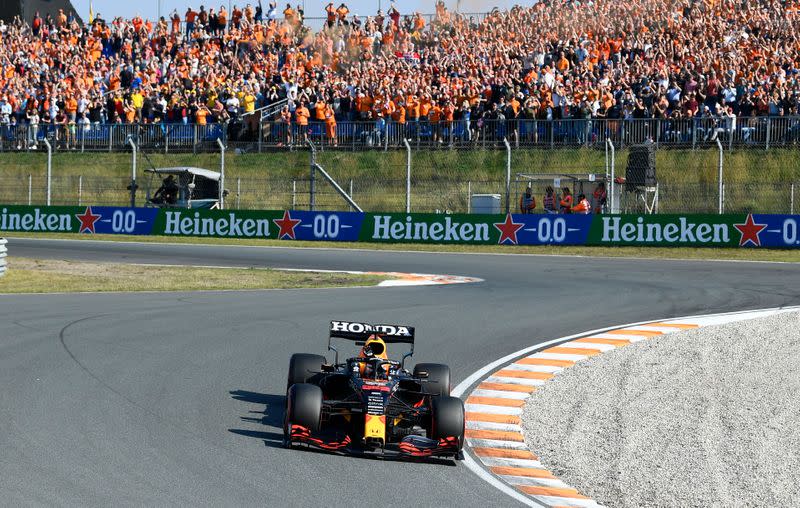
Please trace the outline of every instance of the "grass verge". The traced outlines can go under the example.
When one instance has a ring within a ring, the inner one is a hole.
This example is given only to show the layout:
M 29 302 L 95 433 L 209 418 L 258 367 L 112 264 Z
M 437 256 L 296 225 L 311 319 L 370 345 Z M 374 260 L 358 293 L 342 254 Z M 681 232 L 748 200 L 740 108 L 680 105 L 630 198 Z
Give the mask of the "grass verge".
M 572 246 L 517 246 L 483 245 L 397 244 L 332 242 L 291 241 L 252 239 L 202 238 L 184 237 L 109 235 L 39 234 L 13 232 L 11 237 L 79 240 L 120 241 L 151 243 L 163 243 L 250 246 L 296 248 L 367 249 L 372 250 L 459 253 L 518 254 L 605 257 L 710 260 L 758 261 L 765 262 L 800 262 L 800 250 L 779 250 L 732 248 L 647 247 L 594 247 Z M 9 249 L 13 254 L 13 238 L 9 243 Z
M 249 268 L 225 268 L 175 267 L 151 265 L 138 265 L 115 263 L 95 263 L 55 260 L 42 260 L 14 257 L 9 257 L 9 271 L 0 281 L 0 293 L 102 292 L 111 291 L 167 291 L 310 288 L 376 285 L 386 278 L 381 276 L 338 273 L 295 272 Z

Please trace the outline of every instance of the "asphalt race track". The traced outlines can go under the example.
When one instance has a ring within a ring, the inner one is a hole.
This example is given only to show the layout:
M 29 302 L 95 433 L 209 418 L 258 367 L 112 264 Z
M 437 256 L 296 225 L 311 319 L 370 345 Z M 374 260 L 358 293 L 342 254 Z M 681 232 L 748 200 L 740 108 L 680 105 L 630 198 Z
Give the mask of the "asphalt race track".
M 799 304 L 800 265 L 779 264 L 450 254 L 181 245 L 14 239 L 9 242 L 10 255 L 26 257 L 180 264 L 395 271 L 475 276 L 486 282 L 446 286 L 231 292 L 125 294 L 0 295 L 0 490 L 7 505 L 212 505 L 327 506 L 341 502 L 387 506 L 509 506 L 516 503 L 462 466 L 449 461 L 430 464 L 347 457 L 281 447 L 282 406 L 288 360 L 292 352 L 324 352 L 328 320 L 335 318 L 417 325 L 416 361 L 440 361 L 451 365 L 455 384 L 491 361 L 535 343 L 591 329 L 648 319 Z

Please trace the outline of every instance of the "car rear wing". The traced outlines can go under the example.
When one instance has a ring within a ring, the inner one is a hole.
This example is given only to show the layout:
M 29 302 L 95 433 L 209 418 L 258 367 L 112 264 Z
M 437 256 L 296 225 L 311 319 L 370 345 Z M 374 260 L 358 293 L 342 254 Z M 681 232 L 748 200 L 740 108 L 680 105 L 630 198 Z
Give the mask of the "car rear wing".
M 415 336 L 415 328 L 408 326 L 384 324 L 373 324 L 357 322 L 339 321 L 331 321 L 330 326 L 330 337 L 362 342 L 367 340 L 370 336 L 375 334 L 380 336 L 385 343 L 404 343 L 413 344 Z
M 402 364 L 407 357 L 412 356 L 414 350 L 415 328 L 410 326 L 383 324 L 372 324 L 359 322 L 339 321 L 331 321 L 328 345 L 328 350 L 336 351 L 336 363 L 338 363 L 338 352 L 336 348 L 332 347 L 330 338 L 338 338 L 363 343 L 372 335 L 379 335 L 384 342 L 388 344 L 397 343 L 403 343 L 410 344 L 410 351 L 403 356 Z

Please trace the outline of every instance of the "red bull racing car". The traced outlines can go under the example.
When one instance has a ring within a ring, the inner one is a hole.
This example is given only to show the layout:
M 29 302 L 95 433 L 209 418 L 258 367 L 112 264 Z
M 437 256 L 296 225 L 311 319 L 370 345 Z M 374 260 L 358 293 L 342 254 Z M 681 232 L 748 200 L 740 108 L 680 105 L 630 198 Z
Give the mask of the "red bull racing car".
M 413 457 L 451 457 L 461 461 L 465 427 L 464 406 L 461 399 L 450 396 L 450 371 L 448 366 L 434 363 L 418 363 L 410 373 L 405 367 L 405 361 L 413 355 L 414 327 L 341 321 L 331 321 L 327 350 L 335 353 L 334 363 L 328 363 L 325 356 L 301 353 L 292 355 L 289 366 L 284 424 L 284 445 L 291 448 L 296 442 L 326 450 L 349 452 L 362 452 Z M 357 355 L 340 362 L 338 349 L 331 343 L 334 338 L 352 341 L 361 348 Z M 389 359 L 386 347 L 391 344 L 409 344 L 411 349 L 398 361 Z

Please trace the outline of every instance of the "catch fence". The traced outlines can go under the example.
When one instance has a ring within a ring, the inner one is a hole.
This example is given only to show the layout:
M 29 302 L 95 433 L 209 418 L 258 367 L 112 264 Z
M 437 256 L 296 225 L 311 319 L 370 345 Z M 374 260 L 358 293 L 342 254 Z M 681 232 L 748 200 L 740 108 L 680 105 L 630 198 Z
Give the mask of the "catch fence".
M 414 151 L 411 155 L 411 180 L 405 178 L 407 167 L 396 157 L 393 163 L 376 164 L 373 168 L 350 168 L 351 160 L 336 152 L 319 152 L 316 160 L 363 210 L 374 212 L 402 212 L 406 210 L 406 192 L 410 187 L 410 210 L 414 212 L 443 213 L 472 213 L 472 196 L 476 194 L 494 194 L 499 196 L 501 213 L 506 209 L 506 177 L 498 171 L 481 170 L 482 166 L 502 167 L 503 152 L 474 152 L 485 158 L 470 161 L 465 152 L 452 159 L 442 159 L 427 151 Z M 226 209 L 311 209 L 310 165 L 294 161 L 292 167 L 279 169 L 265 164 L 260 171 L 245 157 L 265 157 L 227 155 L 225 187 L 229 193 L 225 202 Z M 520 198 L 529 185 L 537 202 L 536 212 L 541 214 L 546 187 L 552 186 L 558 196 L 563 187 L 569 187 L 576 201 L 579 194 L 585 194 L 593 207 L 600 206 L 594 193 L 601 181 L 610 189 L 610 168 L 597 160 L 554 168 L 518 160 L 519 151 L 513 151 L 508 206 L 511 212 L 518 212 Z M 119 159 L 109 160 L 107 176 L 96 171 L 81 175 L 79 164 L 68 165 L 62 157 L 51 171 L 50 191 L 52 205 L 96 205 L 123 206 L 130 203 L 130 165 Z M 677 182 L 662 178 L 651 188 L 633 187 L 619 183 L 615 187 L 616 211 L 643 213 L 645 201 L 657 213 L 718 213 L 720 184 L 714 179 L 698 182 Z M 723 212 L 795 213 L 800 190 L 795 180 L 783 182 L 723 182 Z M 46 157 L 41 153 L 30 160 L 29 172 L 5 170 L 0 163 L 0 204 L 45 204 L 47 197 Z M 347 210 L 351 208 L 330 184 L 317 175 L 314 185 L 314 210 Z M 137 204 L 141 206 L 160 184 L 159 178 L 140 172 L 149 165 L 140 158 L 137 194 Z M 624 175 L 624 153 L 618 153 L 616 175 Z M 163 155 L 156 163 L 169 159 Z M 219 167 L 204 165 L 211 170 Z M 533 179 L 521 175 L 534 175 Z

